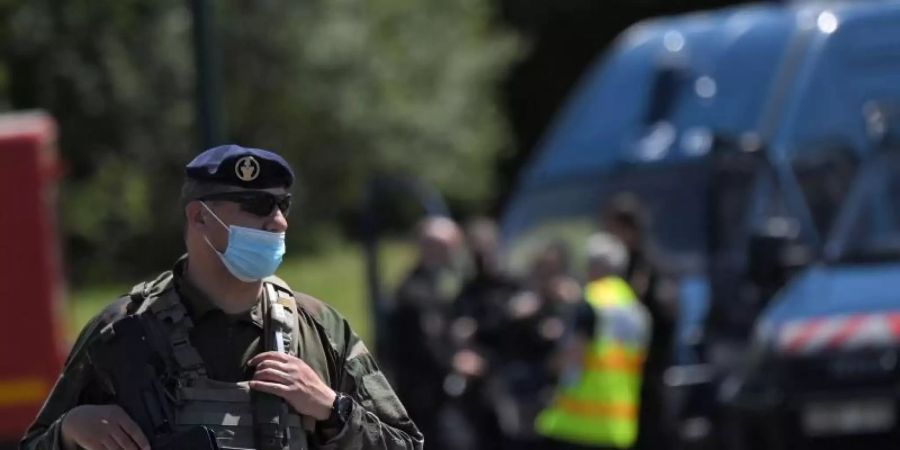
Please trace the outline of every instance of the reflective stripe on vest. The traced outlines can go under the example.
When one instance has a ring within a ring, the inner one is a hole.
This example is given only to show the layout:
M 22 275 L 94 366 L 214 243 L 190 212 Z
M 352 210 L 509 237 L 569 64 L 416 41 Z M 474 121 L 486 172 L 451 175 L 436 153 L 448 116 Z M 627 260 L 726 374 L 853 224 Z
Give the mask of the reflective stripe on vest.
M 638 417 L 641 377 L 649 336 L 649 319 L 645 309 L 635 299 L 633 292 L 623 280 L 609 277 L 589 284 L 585 288 L 587 301 L 594 309 L 597 320 L 597 330 L 588 352 L 584 356 L 580 374 L 575 382 L 559 387 L 552 405 L 540 413 L 536 420 L 537 431 L 544 436 L 567 442 L 585 445 L 627 448 L 634 444 L 637 434 Z

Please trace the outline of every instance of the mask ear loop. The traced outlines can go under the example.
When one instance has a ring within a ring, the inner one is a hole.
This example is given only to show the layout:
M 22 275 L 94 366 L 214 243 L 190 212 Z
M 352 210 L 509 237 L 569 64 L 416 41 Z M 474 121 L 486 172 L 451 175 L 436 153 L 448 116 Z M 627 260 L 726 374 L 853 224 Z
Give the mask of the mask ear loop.
M 208 206 L 205 202 L 201 201 L 201 205 L 226 229 L 230 233 L 230 229 Z M 203 235 L 204 239 L 209 246 L 221 257 L 224 256 L 222 252 L 218 251 L 208 238 L 205 232 Z
M 201 205 L 223 226 L 227 231 L 229 228 L 208 206 L 204 201 L 200 201 Z

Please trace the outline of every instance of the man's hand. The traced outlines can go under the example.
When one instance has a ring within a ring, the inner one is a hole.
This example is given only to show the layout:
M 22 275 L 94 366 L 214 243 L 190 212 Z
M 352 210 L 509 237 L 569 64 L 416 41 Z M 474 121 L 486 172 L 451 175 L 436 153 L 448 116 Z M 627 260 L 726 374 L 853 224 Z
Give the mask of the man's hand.
M 74 408 L 67 413 L 61 427 L 64 446 L 68 449 L 77 446 L 89 450 L 105 450 L 114 449 L 137 450 L 147 450 L 151 448 L 147 439 L 140 429 L 119 405 L 82 405 Z
M 325 420 L 330 416 L 334 400 L 336 396 L 335 392 L 320 379 L 317 373 L 303 361 L 293 356 L 283 353 L 271 351 L 254 356 L 247 364 L 257 367 L 252 380 L 248 383 L 251 389 L 269 393 L 285 399 L 292 408 L 300 414 L 313 417 L 318 420 Z

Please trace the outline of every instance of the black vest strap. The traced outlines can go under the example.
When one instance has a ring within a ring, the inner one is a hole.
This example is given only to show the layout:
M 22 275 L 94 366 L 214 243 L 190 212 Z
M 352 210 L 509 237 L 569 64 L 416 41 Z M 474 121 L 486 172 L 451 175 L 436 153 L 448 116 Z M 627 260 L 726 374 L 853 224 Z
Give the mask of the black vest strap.
M 154 281 L 136 285 L 129 294 L 134 302 L 140 304 L 136 314 L 148 314 L 156 319 L 167 336 L 173 362 L 176 366 L 175 376 L 183 388 L 189 388 L 198 380 L 207 378 L 206 366 L 196 349 L 190 342 L 189 335 L 194 325 L 185 307 L 173 286 L 171 273 Z M 264 325 L 265 347 L 262 351 L 273 351 L 279 348 L 276 339 L 281 338 L 281 350 L 297 357 L 299 341 L 298 307 L 292 292 L 283 280 L 267 280 L 263 283 L 262 320 Z M 291 423 L 290 408 L 284 400 L 276 396 L 255 391 L 250 393 L 253 410 L 256 447 L 261 450 L 286 450 L 290 448 L 291 439 L 289 427 Z

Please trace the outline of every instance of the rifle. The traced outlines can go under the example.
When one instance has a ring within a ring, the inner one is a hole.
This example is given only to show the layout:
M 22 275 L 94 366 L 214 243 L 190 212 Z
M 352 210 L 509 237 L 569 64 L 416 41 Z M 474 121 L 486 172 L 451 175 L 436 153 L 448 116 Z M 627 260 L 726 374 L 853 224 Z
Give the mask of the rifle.
M 254 411 L 254 429 L 256 441 L 260 450 L 281 450 L 288 447 L 291 439 L 290 431 L 287 426 L 289 408 L 284 399 L 269 393 L 255 391 L 251 394 Z M 263 289 L 262 314 L 264 323 L 264 332 L 263 341 L 264 351 L 275 351 L 284 352 L 281 331 L 277 330 L 272 323 L 270 309 L 277 298 L 277 294 L 271 284 L 264 284 Z
M 142 315 L 130 315 L 104 328 L 100 338 L 92 344 L 88 350 L 89 357 L 96 369 L 115 394 L 116 402 L 141 429 L 150 442 L 152 449 L 172 450 L 219 449 L 213 432 L 203 425 L 181 431 L 176 431 L 174 399 L 162 383 L 160 374 L 167 375 L 161 353 L 153 346 L 159 341 L 159 334 L 153 335 L 154 329 Z

